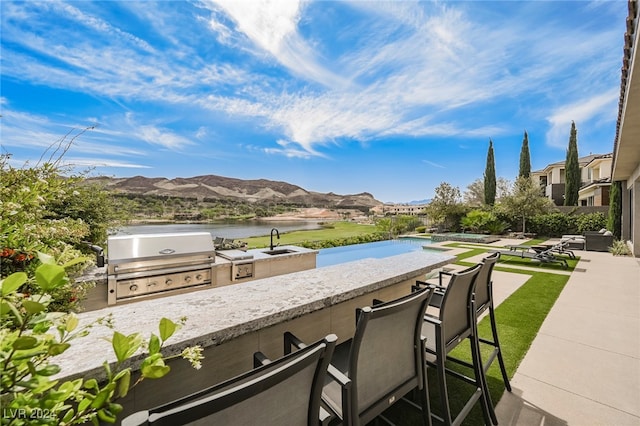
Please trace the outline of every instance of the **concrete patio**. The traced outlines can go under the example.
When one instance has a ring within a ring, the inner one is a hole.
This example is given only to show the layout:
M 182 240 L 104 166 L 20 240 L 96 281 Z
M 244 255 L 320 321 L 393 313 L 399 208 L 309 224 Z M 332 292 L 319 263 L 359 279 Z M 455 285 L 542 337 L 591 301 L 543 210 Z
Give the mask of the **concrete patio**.
M 513 393 L 505 392 L 496 409 L 500 425 L 640 425 L 640 259 L 629 257 L 615 257 L 608 253 L 579 251 L 580 262 L 542 326 L 511 382 Z

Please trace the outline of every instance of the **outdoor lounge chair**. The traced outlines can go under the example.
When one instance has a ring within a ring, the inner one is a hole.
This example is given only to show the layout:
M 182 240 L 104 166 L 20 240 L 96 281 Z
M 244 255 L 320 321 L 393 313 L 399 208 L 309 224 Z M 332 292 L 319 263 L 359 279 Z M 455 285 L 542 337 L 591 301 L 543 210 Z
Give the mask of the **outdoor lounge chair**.
M 430 415 L 428 389 L 426 381 L 425 342 L 421 335 L 423 317 L 434 287 L 429 287 L 396 300 L 367 307 L 358 310 L 356 330 L 353 338 L 337 346 L 328 370 L 327 382 L 324 388 L 322 400 L 336 417 L 330 424 L 351 425 L 365 425 L 374 419 L 412 390 L 416 389 L 420 393 L 421 409 L 423 425 L 430 425 Z M 286 338 L 292 346 L 299 346 L 301 342 L 288 332 Z
M 526 246 L 511 246 L 509 250 L 489 250 L 490 253 L 498 253 L 502 256 L 518 257 L 524 259 L 530 259 L 533 261 L 537 261 L 541 263 L 560 264 L 566 269 L 568 268 L 568 264 L 565 258 L 556 256 L 551 249 L 542 250 L 537 252 L 530 247 Z
M 254 354 L 255 361 L 259 366 L 253 370 L 219 384 L 177 400 L 150 410 L 140 411 L 129 416 L 122 421 L 122 426 L 151 425 L 165 425 L 170 426 L 191 424 L 214 425 L 245 425 L 254 424 L 280 426 L 285 425 L 320 425 L 322 417 L 329 419 L 324 413 L 329 414 L 320 407 L 322 388 L 327 369 L 337 338 L 334 334 L 330 334 L 323 339 L 300 350 L 273 361 L 269 361 L 260 353 Z
M 572 250 L 570 250 L 569 241 L 560 241 L 559 243 L 551 245 L 531 246 L 532 249 L 536 252 L 542 252 L 546 251 L 554 253 L 563 254 L 567 255 L 570 259 L 575 259 L 576 257 Z

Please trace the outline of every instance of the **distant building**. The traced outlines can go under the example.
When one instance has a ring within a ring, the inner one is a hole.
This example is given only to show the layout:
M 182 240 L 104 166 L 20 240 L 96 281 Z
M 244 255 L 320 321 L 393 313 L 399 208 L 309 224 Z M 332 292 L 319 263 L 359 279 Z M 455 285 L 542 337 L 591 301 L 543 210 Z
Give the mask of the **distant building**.
M 606 154 L 593 154 L 579 158 L 578 161 L 581 173 L 581 186 L 579 192 L 579 205 L 588 206 L 605 206 L 609 204 L 609 190 L 611 183 L 611 175 L 612 153 Z M 555 205 L 561 206 L 564 205 L 565 186 L 565 160 L 547 165 L 544 169 L 531 172 L 532 179 L 540 184 L 544 195 L 553 201 Z
M 426 214 L 425 208 L 427 207 L 427 204 L 411 205 L 413 204 L 397 204 L 385 203 L 385 204 L 378 206 L 373 207 L 371 210 L 374 214 L 381 215 L 421 215 Z

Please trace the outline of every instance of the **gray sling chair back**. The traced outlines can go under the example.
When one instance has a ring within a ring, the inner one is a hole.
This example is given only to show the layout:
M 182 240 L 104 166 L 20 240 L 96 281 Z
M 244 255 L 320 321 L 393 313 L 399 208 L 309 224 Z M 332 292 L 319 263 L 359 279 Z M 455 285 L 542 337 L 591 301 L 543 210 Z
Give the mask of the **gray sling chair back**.
M 337 346 L 328 370 L 328 377 L 323 392 L 322 401 L 335 418 L 331 421 L 331 425 L 357 426 L 366 424 L 374 419 L 412 390 L 416 389 L 420 396 L 422 418 L 424 425 L 430 425 L 430 415 L 428 389 L 426 382 L 425 343 L 421 336 L 422 322 L 433 288 L 429 287 L 395 300 L 358 310 L 356 329 L 353 338 Z M 289 333 L 285 338 L 293 346 L 299 345 L 300 341 Z
M 476 334 L 479 342 L 493 347 L 492 351 L 483 363 L 483 371 L 485 374 L 485 384 L 486 382 L 486 373 L 496 358 L 498 359 L 499 365 L 506 390 L 511 392 L 511 387 L 504 363 L 502 350 L 499 341 L 495 316 L 493 294 L 493 284 L 492 275 L 494 267 L 500 257 L 500 253 L 495 252 L 484 258 L 481 263 L 481 268 L 476 279 L 475 296 L 476 318 L 479 318 L 484 312 L 488 311 L 492 334 L 492 339 L 483 338 Z M 442 271 L 439 276 L 440 282 L 430 302 L 430 306 L 440 307 L 445 288 L 442 279 L 444 275 L 451 275 L 449 272 Z M 497 419 L 488 389 L 486 390 L 488 405 L 493 422 L 497 425 Z M 417 286 L 427 284 L 424 282 L 418 281 Z
M 260 366 L 250 371 L 222 383 L 153 409 L 137 412 L 121 421 L 122 426 L 147 425 L 165 425 L 169 426 L 184 425 L 271 425 L 275 426 L 290 425 L 320 425 L 320 400 L 327 369 L 337 338 L 332 333 L 323 339 L 296 352 Z M 257 353 L 258 357 L 264 360 L 264 355 Z
M 460 424 L 472 409 L 476 402 L 480 403 L 486 425 L 492 425 L 490 413 L 488 406 L 489 402 L 477 337 L 474 292 L 476 285 L 476 280 L 483 265 L 479 264 L 462 271 L 448 273 L 451 277 L 447 286 L 442 288 L 444 292 L 441 296 L 438 316 L 425 315 L 422 331 L 427 340 L 426 355 L 427 365 L 436 369 L 441 403 L 441 418 L 432 412 L 433 417 L 446 425 Z M 456 417 L 452 418 L 446 381 L 447 375 L 464 381 L 475 387 L 473 394 Z M 451 351 L 464 341 L 469 342 L 471 351 L 471 364 L 447 356 Z M 473 371 L 473 377 L 457 372 L 446 367 L 446 361 L 454 361 L 467 367 Z

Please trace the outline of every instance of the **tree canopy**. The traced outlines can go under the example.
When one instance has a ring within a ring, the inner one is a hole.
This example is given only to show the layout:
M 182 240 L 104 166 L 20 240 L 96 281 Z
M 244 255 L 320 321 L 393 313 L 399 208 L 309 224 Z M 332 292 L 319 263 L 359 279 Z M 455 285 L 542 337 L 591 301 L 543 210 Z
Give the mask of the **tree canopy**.
M 503 198 L 500 207 L 506 214 L 513 217 L 522 219 L 522 232 L 526 233 L 526 219 L 530 218 L 536 215 L 546 213 L 553 207 L 553 202 L 549 199 L 541 195 L 539 187 L 529 178 L 525 177 L 518 177 L 515 183 L 513 193 Z

